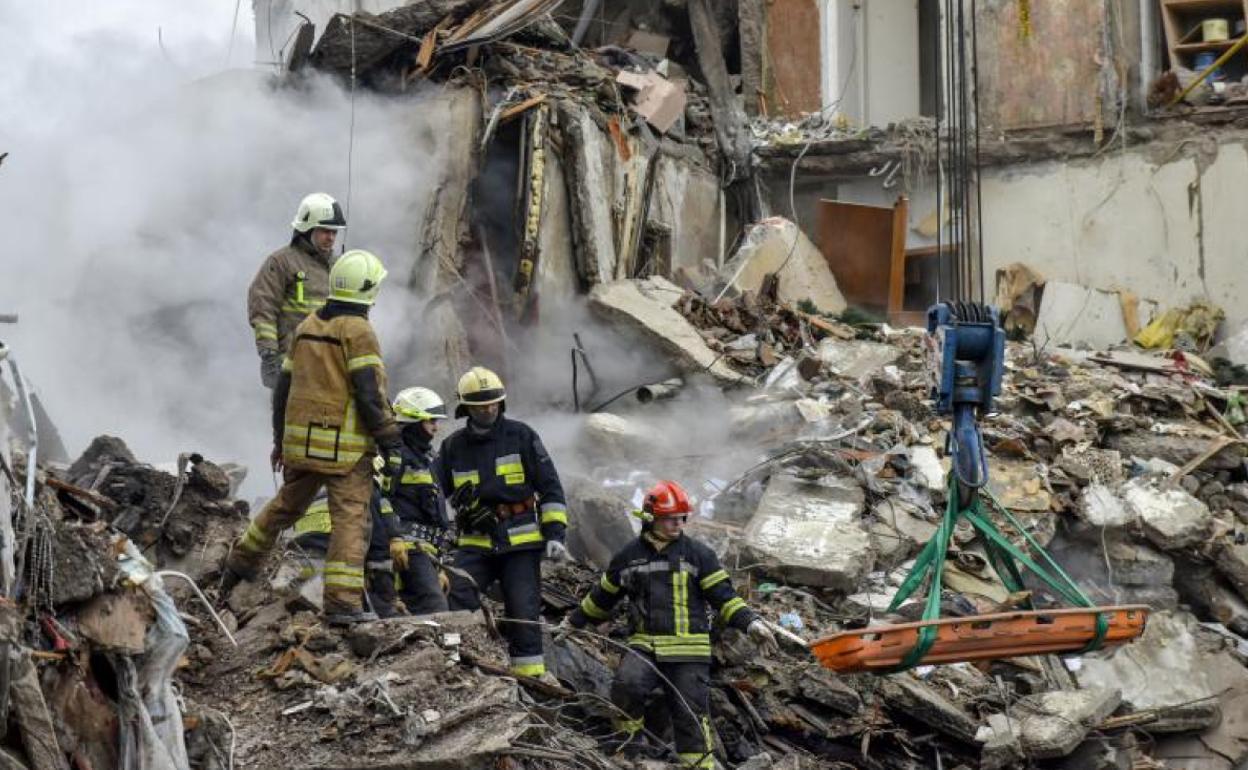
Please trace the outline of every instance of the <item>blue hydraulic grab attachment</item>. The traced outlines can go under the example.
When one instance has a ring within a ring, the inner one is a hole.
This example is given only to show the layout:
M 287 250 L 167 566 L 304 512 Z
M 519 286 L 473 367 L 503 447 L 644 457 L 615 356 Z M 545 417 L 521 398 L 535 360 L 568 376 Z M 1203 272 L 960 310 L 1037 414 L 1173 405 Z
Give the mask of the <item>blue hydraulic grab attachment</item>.
M 926 343 L 932 396 L 939 414 L 953 416 L 945 453 L 952 459 L 946 512 L 934 536 L 925 545 L 889 606 L 891 613 L 926 582 L 928 593 L 921 621 L 846 631 L 817 641 L 813 648 L 822 665 L 841 672 L 870 671 L 884 673 L 904 670 L 920 664 L 986 660 L 1024 655 L 1088 651 L 1133 640 L 1143 632 L 1149 608 L 1139 605 L 1096 607 L 1030 534 L 987 490 L 989 470 L 978 419 L 992 410 L 993 399 L 1000 394 L 1004 369 L 1005 339 L 996 307 L 971 303 L 942 303 L 928 309 Z M 983 540 L 987 558 L 1010 593 L 1025 591 L 1020 568 L 1026 568 L 1059 597 L 1076 608 L 1063 610 L 1024 610 L 941 620 L 940 609 L 943 570 L 955 525 L 965 518 Z M 989 511 L 994 511 L 1027 546 L 1021 547 L 994 524 Z

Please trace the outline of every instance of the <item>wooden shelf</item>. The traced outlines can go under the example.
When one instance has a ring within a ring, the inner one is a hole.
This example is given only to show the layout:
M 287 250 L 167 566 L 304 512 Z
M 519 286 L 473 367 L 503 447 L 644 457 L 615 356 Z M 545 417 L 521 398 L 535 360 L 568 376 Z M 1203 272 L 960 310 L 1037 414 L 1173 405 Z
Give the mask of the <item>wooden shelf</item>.
M 1178 53 L 1183 54 L 1188 54 L 1204 52 L 1220 52 L 1230 49 L 1240 38 L 1234 38 L 1229 40 L 1223 41 L 1192 43 L 1181 44 L 1174 46 L 1174 50 Z
M 1236 12 L 1242 14 L 1244 10 L 1242 0 L 1162 0 L 1163 7 L 1169 10 L 1184 13 L 1201 13 Z
M 1226 18 L 1231 35 L 1236 33 L 1235 26 L 1248 18 L 1248 0 L 1158 0 L 1169 54 L 1170 69 L 1193 67 L 1191 56 L 1201 53 L 1221 53 L 1233 46 L 1238 38 L 1222 41 L 1205 42 L 1198 40 L 1183 42 L 1192 37 L 1199 37 L 1201 22 L 1215 18 Z M 1236 61 L 1243 61 L 1237 57 Z

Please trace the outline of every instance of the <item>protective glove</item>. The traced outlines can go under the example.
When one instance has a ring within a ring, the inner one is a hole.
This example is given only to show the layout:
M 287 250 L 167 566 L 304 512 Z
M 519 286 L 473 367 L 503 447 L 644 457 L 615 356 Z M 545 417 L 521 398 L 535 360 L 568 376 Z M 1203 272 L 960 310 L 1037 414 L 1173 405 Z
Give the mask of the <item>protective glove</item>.
M 571 556 L 566 546 L 563 542 L 556 540 L 547 540 L 545 548 L 545 558 L 557 561 L 571 561 Z
M 400 444 L 396 442 L 387 444 L 379 447 L 380 456 L 385 460 L 385 467 L 381 469 L 383 490 L 389 492 L 397 491 L 403 472 L 403 462 Z
M 779 645 L 773 633 L 763 620 L 756 619 L 751 622 L 747 628 L 747 634 L 764 654 L 775 654 L 779 652 Z
M 409 566 L 409 552 L 408 544 L 401 538 L 394 538 L 389 540 L 389 551 L 394 567 L 399 570 L 406 571 Z
M 283 357 L 279 350 L 264 349 L 260 351 L 260 365 L 261 379 L 264 386 L 270 389 L 274 388 L 276 384 L 281 371 Z

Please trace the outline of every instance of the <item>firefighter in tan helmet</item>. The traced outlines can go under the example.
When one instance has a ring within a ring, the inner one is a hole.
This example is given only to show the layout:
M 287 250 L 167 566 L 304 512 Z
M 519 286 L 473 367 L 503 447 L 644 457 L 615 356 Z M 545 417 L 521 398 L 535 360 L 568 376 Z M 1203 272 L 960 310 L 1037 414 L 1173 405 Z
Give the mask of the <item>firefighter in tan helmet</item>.
M 327 488 L 331 530 L 324 566 L 323 614 L 329 624 L 345 624 L 377 617 L 364 609 L 365 567 L 374 456 L 380 452 L 390 468 L 399 468 L 399 432 L 386 392 L 387 382 L 378 342 L 367 316 L 387 271 L 378 258 L 365 250 L 351 250 L 340 257 L 329 273 L 329 301 L 299 324 L 273 393 L 273 467 L 283 473 L 283 486 L 249 526 L 228 557 L 222 586 L 227 590 L 241 579 L 254 579 L 279 534 L 297 521 L 322 487 Z

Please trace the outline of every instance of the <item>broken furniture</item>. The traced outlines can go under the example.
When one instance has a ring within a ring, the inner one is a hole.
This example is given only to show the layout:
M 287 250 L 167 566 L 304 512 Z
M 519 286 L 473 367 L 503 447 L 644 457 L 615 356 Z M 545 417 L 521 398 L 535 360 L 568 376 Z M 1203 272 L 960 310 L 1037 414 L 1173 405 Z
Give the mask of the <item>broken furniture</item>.
M 905 310 L 904 301 L 907 259 L 906 240 L 908 200 L 900 195 L 894 206 L 890 208 L 823 199 L 819 202 L 818 229 L 819 246 L 835 277 L 838 286 L 850 304 L 887 313 L 892 320 Z
M 988 462 L 976 415 L 991 412 L 994 397 L 1001 392 L 1005 342 L 997 308 L 969 303 L 941 303 L 928 310 L 928 364 L 932 371 L 932 394 L 939 413 L 954 415 L 946 449 L 952 461 L 945 514 L 934 536 L 927 542 L 887 609 L 891 614 L 930 577 L 927 600 L 920 623 L 875 626 L 836 634 L 816 642 L 813 648 L 822 665 L 839 672 L 863 671 L 888 672 L 906 670 L 922 663 L 946 663 L 1052 653 L 1090 651 L 1129 641 L 1142 634 L 1149 609 L 1143 605 L 1097 608 L 1018 520 L 987 490 Z M 988 560 L 1012 595 L 1026 595 L 1019 565 L 1025 566 L 1055 595 L 1080 609 L 1061 611 L 1035 611 L 1028 597 L 1026 612 L 980 615 L 940 621 L 942 576 L 956 525 L 965 518 L 984 540 Z M 984 496 L 1043 564 L 1016 545 L 993 522 L 982 501 Z

